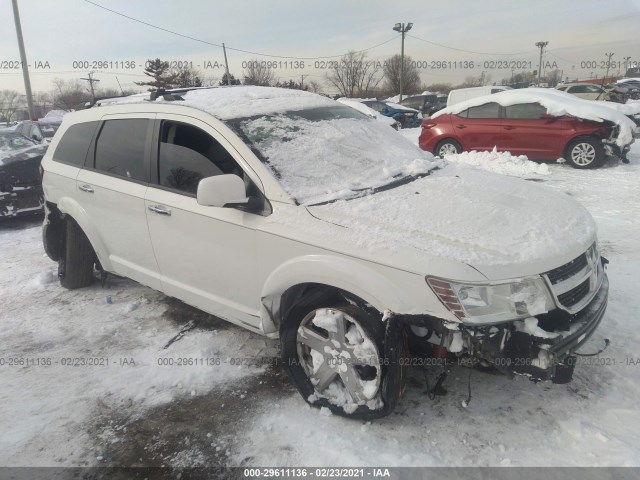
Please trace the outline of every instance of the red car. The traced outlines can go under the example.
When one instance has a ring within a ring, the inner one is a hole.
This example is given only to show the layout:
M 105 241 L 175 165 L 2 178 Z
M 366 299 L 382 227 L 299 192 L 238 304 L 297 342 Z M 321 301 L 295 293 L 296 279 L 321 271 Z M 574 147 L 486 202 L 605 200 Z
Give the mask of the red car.
M 421 125 L 422 130 L 419 139 L 419 147 L 438 156 L 474 150 L 481 151 L 491 150 L 495 147 L 501 151 L 508 151 L 515 155 L 525 155 L 531 159 L 538 160 L 555 161 L 560 158 L 565 158 L 574 168 L 595 168 L 601 164 L 608 154 L 616 154 L 624 159 L 628 146 L 623 151 L 611 141 L 617 127 L 611 122 L 593 122 L 567 115 L 557 117 L 548 115 L 545 107 L 538 103 L 521 103 L 504 107 L 492 101 L 484 104 L 468 108 L 456 114 L 446 113 L 431 119 L 425 119 Z

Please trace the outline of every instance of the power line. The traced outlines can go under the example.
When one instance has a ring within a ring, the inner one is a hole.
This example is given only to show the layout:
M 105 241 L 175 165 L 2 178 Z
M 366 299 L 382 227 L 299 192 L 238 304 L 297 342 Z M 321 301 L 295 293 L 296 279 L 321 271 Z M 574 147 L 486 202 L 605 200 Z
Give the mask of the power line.
M 89 0 L 84 0 L 85 2 L 112 13 L 152 28 L 156 29 L 184 38 L 212 46 L 223 48 L 223 44 L 218 44 L 180 33 L 175 31 L 171 30 L 149 23 L 114 10 Z M 290 56 L 269 54 L 251 51 L 226 46 L 226 49 L 243 53 L 265 57 L 291 59 L 306 60 L 336 58 L 344 56 L 345 54 L 327 56 L 307 57 Z M 354 52 L 357 53 L 361 53 L 378 47 L 395 40 L 396 36 L 373 46 Z
M 424 42 L 433 45 L 441 47 L 447 49 L 468 53 L 485 55 L 506 56 L 514 55 L 531 54 L 531 51 L 518 52 L 510 53 L 498 53 L 480 52 L 461 49 L 445 45 L 431 41 L 412 35 L 406 35 L 410 37 Z

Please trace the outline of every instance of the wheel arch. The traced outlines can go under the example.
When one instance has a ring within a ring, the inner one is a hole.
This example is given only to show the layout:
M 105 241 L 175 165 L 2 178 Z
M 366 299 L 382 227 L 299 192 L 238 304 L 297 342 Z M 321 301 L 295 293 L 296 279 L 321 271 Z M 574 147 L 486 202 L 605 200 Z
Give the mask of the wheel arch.
M 282 319 L 290 307 L 303 296 L 314 294 L 339 294 L 344 298 L 366 308 L 372 308 L 379 312 L 403 310 L 403 305 L 401 289 L 378 271 L 355 261 L 327 255 L 309 255 L 304 257 L 293 259 L 283 264 L 271 273 L 264 284 L 261 294 L 261 305 L 264 330 L 266 334 L 277 334 Z
M 69 197 L 61 197 L 56 205 L 60 213 L 73 219 L 82 230 L 87 237 L 103 269 L 108 271 L 112 271 L 112 267 L 108 258 L 106 246 L 98 234 L 92 227 L 92 223 L 85 209 L 76 201 Z

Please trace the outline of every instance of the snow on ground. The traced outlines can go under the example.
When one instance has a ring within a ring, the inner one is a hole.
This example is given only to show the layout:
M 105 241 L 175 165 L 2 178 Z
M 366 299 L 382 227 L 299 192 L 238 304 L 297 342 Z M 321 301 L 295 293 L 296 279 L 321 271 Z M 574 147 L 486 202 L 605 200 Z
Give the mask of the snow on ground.
M 193 335 L 187 334 L 167 348 L 163 348 L 191 318 L 182 318 L 172 321 L 163 315 L 168 308 L 165 296 L 128 280 L 112 278 L 107 289 L 97 285 L 82 290 L 68 291 L 58 285 L 55 264 L 43 256 L 40 225 L 21 231 L 9 230 L 0 225 L 0 263 L 4 266 L 0 282 L 0 370 L 1 374 L 0 403 L 0 466 L 74 465 L 86 455 L 85 448 L 92 443 L 84 427 L 101 405 L 116 409 L 126 409 L 130 416 L 144 415 L 145 410 L 174 400 L 203 394 L 214 388 L 260 373 L 263 368 L 231 365 L 227 358 L 254 355 L 265 347 L 265 339 L 240 329 L 200 331 Z M 221 358 L 221 364 L 177 366 L 180 359 Z
M 460 402 L 467 397 L 468 369 L 454 367 L 445 385 L 449 394 L 432 401 L 427 397 L 424 371 L 415 367 L 410 373 L 405 396 L 392 416 L 370 423 L 348 420 L 309 408 L 295 392 L 279 383 L 265 388 L 263 368 L 230 365 L 167 367 L 158 365 L 159 360 L 186 358 L 220 358 L 273 356 L 276 343 L 222 322 L 206 327 L 192 309 L 175 309 L 166 296 L 126 280 L 111 277 L 106 288 L 97 285 L 77 291 L 66 291 L 57 284 L 54 263 L 43 256 L 38 223 L 14 221 L 0 223 L 0 261 L 4 267 L 0 282 L 0 465 L 96 465 L 108 460 L 116 466 L 118 458 L 108 458 L 105 452 L 132 452 L 130 464 L 162 444 L 165 454 L 156 462 L 175 466 L 202 465 L 352 466 L 356 465 L 517 466 L 640 466 L 640 336 L 637 319 L 640 312 L 640 145 L 633 145 L 629 166 L 612 159 L 601 169 L 580 171 L 561 164 L 549 164 L 551 175 L 539 175 L 536 180 L 581 202 L 593 214 L 598 226 L 601 252 L 611 261 L 608 271 L 611 284 L 608 310 L 599 329 L 581 351 L 590 352 L 600 349 L 606 337 L 612 344 L 601 356 L 582 358 L 569 385 L 534 384 L 526 380 L 471 372 L 472 402 L 464 409 Z M 109 359 L 109 365 L 70 367 L 62 364 L 64 358 Z M 164 346 L 193 318 L 197 326 L 164 350 Z M 234 441 L 226 443 L 207 432 L 218 423 Z M 430 368 L 427 377 L 432 387 L 439 370 Z M 96 418 L 108 415 L 97 432 Z M 174 432 L 190 431 L 188 439 Z M 238 391 L 231 399 L 225 391 Z

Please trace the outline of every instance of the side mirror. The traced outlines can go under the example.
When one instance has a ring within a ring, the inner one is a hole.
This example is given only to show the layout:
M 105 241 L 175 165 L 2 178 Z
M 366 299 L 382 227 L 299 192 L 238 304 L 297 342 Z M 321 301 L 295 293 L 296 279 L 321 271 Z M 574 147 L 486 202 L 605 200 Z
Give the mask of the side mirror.
M 239 176 L 231 174 L 225 174 L 205 178 L 201 180 L 198 185 L 196 198 L 199 205 L 217 207 L 246 205 L 249 201 L 246 195 L 246 190 L 244 182 Z
M 549 121 L 554 121 L 558 119 L 558 117 L 551 115 L 547 113 L 543 113 L 538 117 L 541 119 Z

